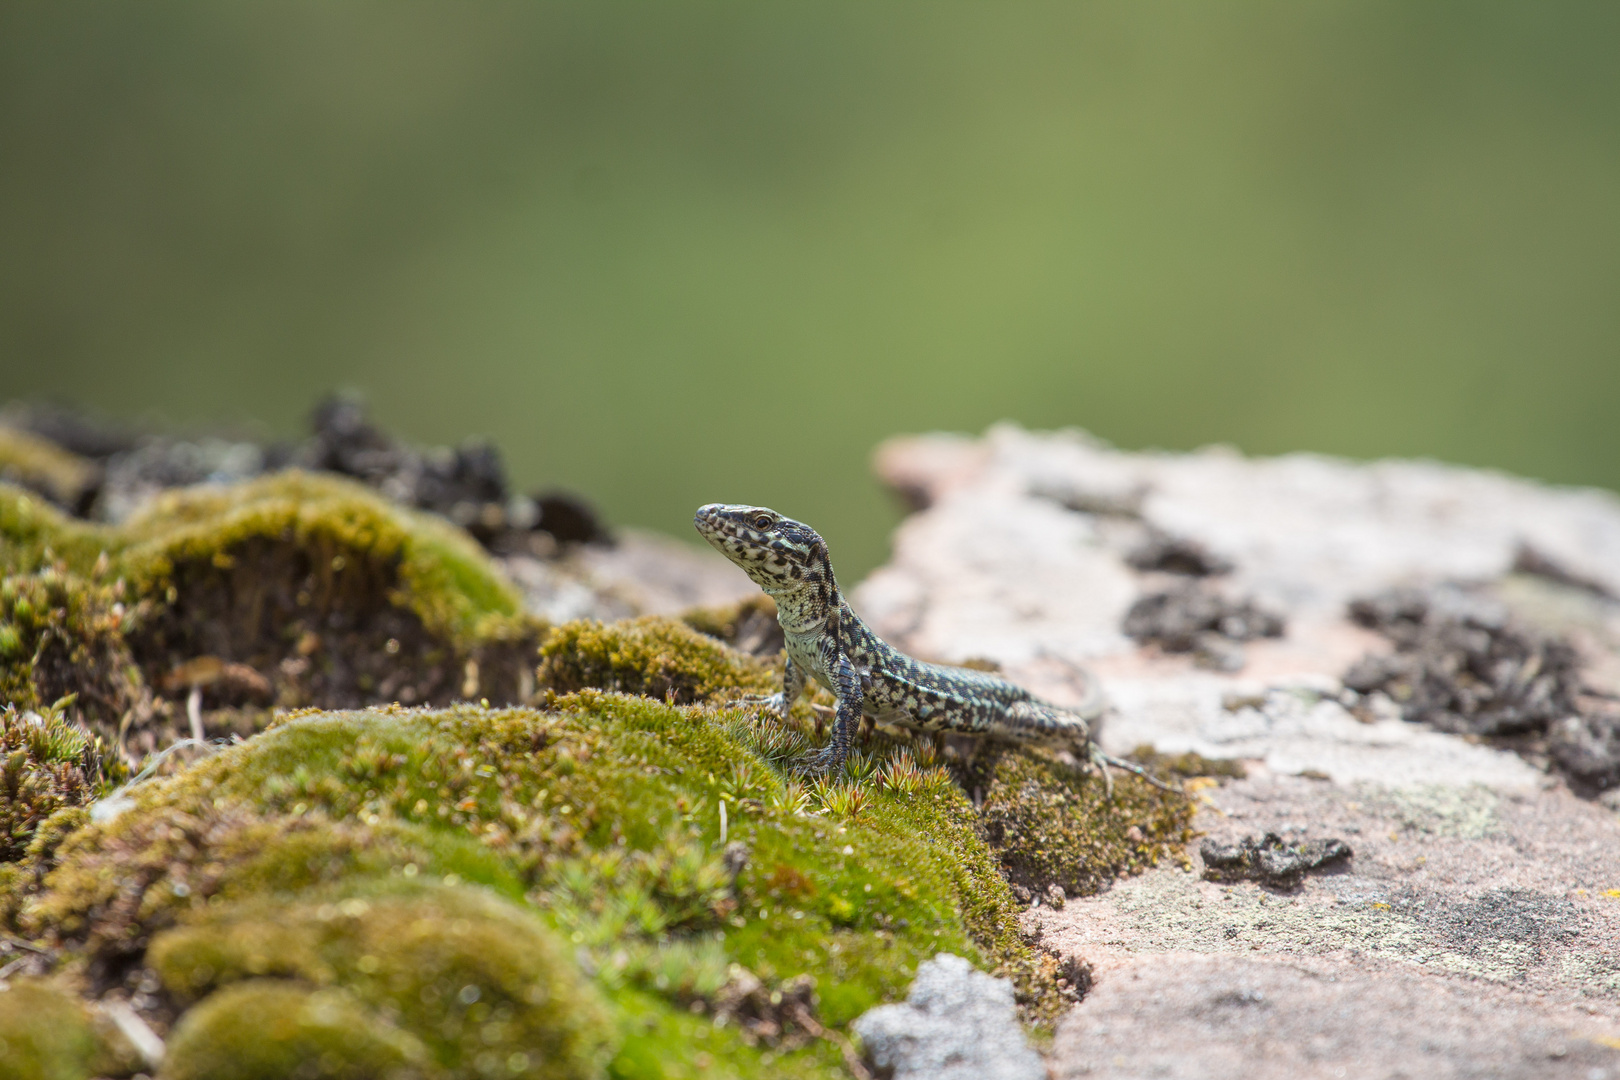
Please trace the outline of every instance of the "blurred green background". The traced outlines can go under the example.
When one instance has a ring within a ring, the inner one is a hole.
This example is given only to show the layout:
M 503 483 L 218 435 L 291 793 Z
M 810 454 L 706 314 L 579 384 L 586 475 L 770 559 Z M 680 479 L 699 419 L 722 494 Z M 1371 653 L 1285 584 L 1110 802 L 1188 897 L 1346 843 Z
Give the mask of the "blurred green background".
M 520 485 L 565 484 L 592 496 L 612 519 L 688 535 L 691 508 L 708 500 L 764 502 L 822 527 L 848 580 L 879 562 L 897 512 L 867 474 L 871 446 L 893 432 L 980 428 L 1002 417 L 1039 427 L 1081 425 L 1126 447 L 1233 443 L 1250 452 L 1427 455 L 1574 483 L 1620 486 L 1620 6 L 1481 2 L 1025 3 L 323 3 L 6 3 L 0 21 L 0 396 L 47 396 L 190 427 L 250 422 L 293 435 L 316 397 L 334 386 L 364 390 L 382 424 L 418 442 L 492 436 Z

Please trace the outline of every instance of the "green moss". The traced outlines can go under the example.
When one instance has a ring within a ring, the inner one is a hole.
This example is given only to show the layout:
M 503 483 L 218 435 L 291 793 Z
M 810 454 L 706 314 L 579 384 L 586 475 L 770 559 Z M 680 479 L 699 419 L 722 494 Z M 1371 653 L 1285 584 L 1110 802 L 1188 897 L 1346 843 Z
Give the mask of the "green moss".
M 347 997 L 421 1040 L 432 1063 L 448 1077 L 498 1075 L 562 1079 L 594 1075 L 607 1036 L 607 1015 L 595 991 L 584 982 L 567 947 L 533 912 L 507 899 L 463 885 L 399 882 L 316 894 L 295 905 L 260 899 L 229 906 L 156 938 L 147 960 L 181 1001 L 207 997 L 219 988 L 271 976 L 325 988 L 341 987 Z
M 406 932 L 406 908 L 433 913 L 416 919 L 442 928 L 464 922 L 481 955 L 502 956 L 494 942 L 518 938 L 510 919 L 554 927 L 593 976 L 613 1018 L 617 1076 L 698 1075 L 702 1059 L 726 1062 L 741 1075 L 837 1075 L 839 1055 L 829 1046 L 756 1047 L 708 1014 L 737 964 L 775 986 L 808 973 L 817 983 L 822 1021 L 840 1027 L 874 1004 L 903 997 L 919 963 L 940 950 L 973 956 L 1018 978 L 1031 1016 L 1047 1020 L 1055 1009 L 1042 963 L 1017 937 L 1014 903 L 967 799 L 938 767 L 879 768 L 875 755 L 859 756 L 864 783 L 807 787 L 775 765 L 803 751 L 803 733 L 745 710 L 671 705 L 643 697 L 587 691 L 555 699 L 549 710 L 459 708 L 303 714 L 141 789 L 132 809 L 69 835 L 23 920 L 28 931 L 105 962 L 146 953 L 181 999 L 264 974 L 342 989 L 446 1057 L 439 1024 L 393 993 L 423 995 L 422 986 L 388 989 L 400 977 L 382 944 Z M 366 919 L 323 921 L 320 914 L 357 898 L 368 904 Z M 405 951 L 400 962 L 426 973 L 461 961 Z M 674 1047 L 655 1033 L 676 1031 L 703 1035 Z M 726 806 L 726 847 L 720 836 L 720 805 Z
M 79 506 L 98 481 L 99 470 L 95 463 L 64 450 L 50 441 L 0 423 L 0 480 L 39 492 L 60 506 L 71 509 Z
M 961 784 L 978 795 L 984 832 L 1010 881 L 1040 892 L 1055 883 L 1071 896 L 1098 893 L 1119 876 L 1137 873 L 1162 859 L 1180 854 L 1192 837 L 1193 802 L 1185 796 L 1161 790 L 1130 774 L 1114 776 L 1112 799 L 1108 796 L 1103 779 L 1093 772 L 1079 770 L 1052 759 L 989 745 L 958 772 Z
M 1047 1026 L 1065 1006 L 1055 963 L 1020 940 L 1009 880 L 1089 892 L 1186 842 L 1191 805 L 1124 776 L 1107 802 L 1096 779 L 1039 756 L 988 747 L 953 778 L 926 747 L 869 735 L 841 778 L 808 783 L 793 774 L 820 722 L 807 701 L 785 722 L 725 702 L 778 687 L 779 667 L 721 644 L 755 639 L 768 614 L 759 603 L 688 617 L 563 625 L 546 635 L 537 672 L 526 666 L 539 628 L 519 615 L 515 595 L 466 536 L 343 481 L 291 473 L 239 486 L 170 492 L 118 530 L 68 521 L 37 500 L 0 485 L 0 555 L 15 572 L 0 600 L 0 654 L 29 657 L 19 693 L 43 702 L 46 641 L 77 679 L 102 667 L 126 672 L 131 695 L 144 690 L 130 655 L 160 691 L 202 685 L 196 672 L 250 664 L 282 703 L 494 696 L 526 699 L 538 687 L 547 708 L 375 709 L 289 714 L 258 735 L 143 785 L 87 822 L 80 794 L 37 809 L 19 837 L 31 861 L 0 883 L 0 907 L 16 927 L 63 950 L 75 971 L 112 972 L 150 963 L 185 1012 L 175 1033 L 174 1075 L 205 1074 L 227 1061 L 279 1076 L 292 1060 L 251 1042 L 255 1009 L 278 1024 L 318 1075 L 594 1075 L 602 1059 L 617 1077 L 839 1075 L 838 1050 L 788 1026 L 764 1040 L 725 1010 L 739 984 L 784 990 L 812 979 L 822 1022 L 838 1029 L 875 1004 L 903 997 L 920 962 L 944 950 L 1013 977 L 1026 1018 Z M 343 1026 L 357 1031 L 353 1059 L 327 1046 Z M 225 684 L 207 683 L 217 709 Z
M 0 1080 L 88 1080 L 101 1048 L 87 1013 L 77 999 L 41 981 L 19 978 L 0 983 Z
M 478 841 L 391 819 L 370 826 L 360 821 L 334 821 L 321 814 L 263 814 L 246 801 L 232 800 L 217 806 L 204 796 L 154 807 L 81 829 L 57 849 L 59 865 L 46 876 L 43 890 L 23 907 L 19 921 L 24 930 L 79 949 L 100 962 L 114 964 L 143 952 L 152 936 L 189 915 L 205 913 L 223 902 L 266 896 L 292 896 L 303 890 L 353 879 L 402 874 L 405 870 L 486 883 L 518 896 L 522 887 L 503 861 Z
M 406 1080 L 439 1075 L 428 1066 L 422 1043 L 391 1025 L 341 990 L 317 990 L 276 980 L 258 980 L 231 986 L 186 1014 L 172 1035 L 162 1076 L 166 1080 L 215 1080 L 224 1076 L 244 1080 Z
M 83 729 L 66 721 L 57 710 L 22 712 L 9 703 L 0 710 L 0 863 L 19 861 L 27 852 L 43 824 L 61 811 L 77 807 L 96 795 L 102 780 L 101 763 L 95 742 Z M 45 834 L 52 843 L 58 841 L 66 819 L 57 819 L 56 827 Z
M 770 665 L 727 648 L 706 634 L 676 620 L 651 616 L 608 624 L 581 620 L 553 629 L 541 648 L 540 681 L 546 687 L 563 694 L 592 687 L 687 704 L 741 691 L 769 693 L 777 681 Z

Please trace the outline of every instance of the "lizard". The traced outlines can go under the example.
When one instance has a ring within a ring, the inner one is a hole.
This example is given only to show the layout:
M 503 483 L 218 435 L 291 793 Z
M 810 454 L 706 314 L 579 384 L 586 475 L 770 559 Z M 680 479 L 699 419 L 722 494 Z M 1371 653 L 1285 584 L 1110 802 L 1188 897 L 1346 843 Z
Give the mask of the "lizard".
M 928 663 L 909 656 L 885 642 L 851 609 L 838 587 L 826 541 L 812 527 L 761 506 L 716 503 L 702 506 L 693 517 L 696 530 L 774 599 L 787 653 L 781 691 L 755 700 L 784 719 L 812 678 L 833 693 L 837 702 L 831 739 L 807 763 L 811 771 L 835 773 L 843 768 L 862 718 L 919 732 L 978 736 L 1012 743 L 1066 749 L 1101 772 L 1112 795 L 1111 766 L 1123 768 L 1166 790 L 1173 790 L 1133 764 L 1105 754 L 1093 737 L 1093 726 L 1106 708 L 1101 692 L 1092 693 L 1085 705 L 1072 709 L 1046 702 L 1018 685 L 989 672 Z

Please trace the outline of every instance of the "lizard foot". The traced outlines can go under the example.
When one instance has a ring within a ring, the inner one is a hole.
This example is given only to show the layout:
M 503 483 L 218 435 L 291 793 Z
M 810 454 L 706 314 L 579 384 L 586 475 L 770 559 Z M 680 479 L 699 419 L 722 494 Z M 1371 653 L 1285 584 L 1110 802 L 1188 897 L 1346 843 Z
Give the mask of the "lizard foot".
M 827 776 L 840 771 L 844 765 L 846 755 L 838 752 L 834 744 L 830 744 L 808 755 L 801 759 L 798 768 L 800 772 L 812 776 Z
M 1099 770 L 1104 778 L 1108 799 L 1113 799 L 1113 788 L 1110 766 L 1124 769 L 1155 787 L 1173 794 L 1184 794 L 1183 789 L 1168 784 L 1151 775 L 1138 765 L 1109 755 L 1101 751 L 1100 747 L 1093 743 L 1090 752 L 1091 763 Z
M 760 707 L 775 714 L 779 717 L 785 718 L 787 714 L 787 709 L 784 695 L 780 692 L 768 695 L 750 694 L 733 700 L 734 705 Z

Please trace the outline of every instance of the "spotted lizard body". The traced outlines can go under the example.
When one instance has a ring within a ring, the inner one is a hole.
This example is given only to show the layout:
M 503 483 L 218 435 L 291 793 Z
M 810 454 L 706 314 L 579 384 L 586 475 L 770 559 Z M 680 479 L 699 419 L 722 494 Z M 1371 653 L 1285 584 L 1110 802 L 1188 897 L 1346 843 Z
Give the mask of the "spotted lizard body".
M 1137 767 L 1104 754 L 1092 738 L 1092 728 L 1104 705 L 1098 692 L 1080 709 L 1069 709 L 1041 700 L 1019 686 L 990 673 L 922 662 L 906 655 L 880 639 L 849 607 L 838 587 L 825 541 L 813 528 L 763 507 L 710 503 L 698 509 L 693 522 L 699 533 L 774 599 L 786 641 L 787 657 L 782 691 L 762 702 L 783 716 L 813 678 L 837 697 L 836 719 L 830 741 L 811 761 L 817 771 L 837 771 L 843 767 L 862 717 L 916 731 L 976 736 L 1065 749 L 1104 770 L 1112 764 L 1142 775 Z

